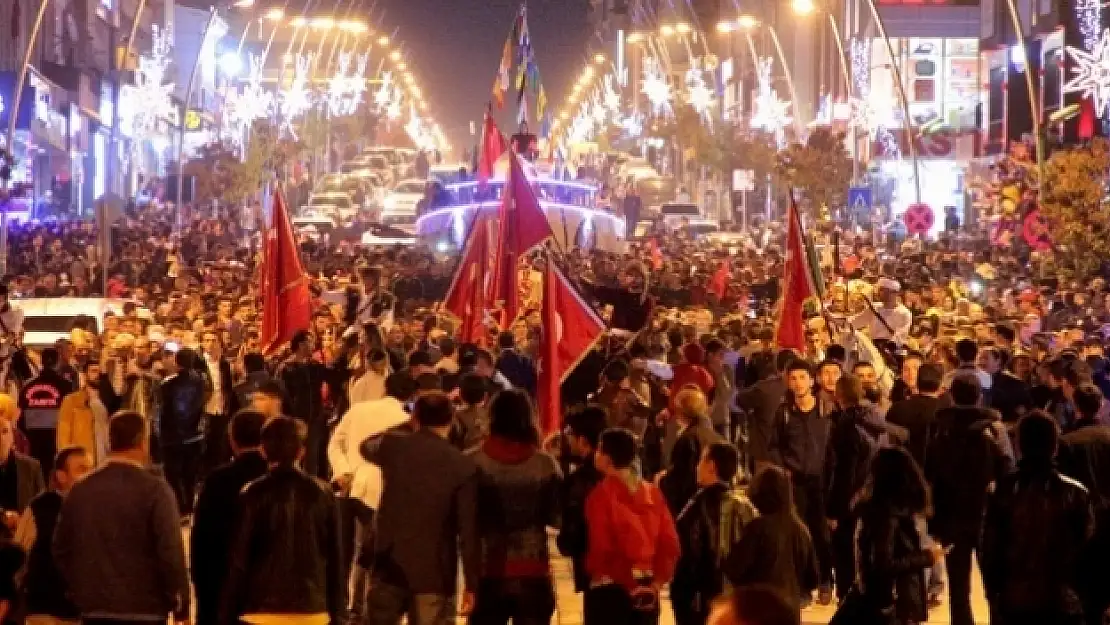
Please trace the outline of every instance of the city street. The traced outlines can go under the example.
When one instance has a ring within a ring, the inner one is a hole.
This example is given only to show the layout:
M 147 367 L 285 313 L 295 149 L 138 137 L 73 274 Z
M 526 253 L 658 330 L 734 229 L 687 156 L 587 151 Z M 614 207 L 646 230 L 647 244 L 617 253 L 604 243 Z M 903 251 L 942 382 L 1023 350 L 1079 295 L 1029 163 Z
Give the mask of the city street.
M 552 569 L 556 584 L 557 606 L 555 625 L 582 625 L 581 598 L 575 594 L 574 589 L 571 563 L 569 559 L 557 557 L 552 560 Z M 973 608 L 977 624 L 988 625 L 988 611 L 977 571 L 973 576 Z M 815 605 L 803 612 L 802 625 L 824 625 L 828 623 L 835 610 L 834 606 L 819 606 Z M 946 603 L 931 611 L 927 625 L 938 625 L 951 623 Z M 659 625 L 674 625 L 674 619 L 668 603 L 665 600 Z M 553 554 L 557 552 L 552 544 Z

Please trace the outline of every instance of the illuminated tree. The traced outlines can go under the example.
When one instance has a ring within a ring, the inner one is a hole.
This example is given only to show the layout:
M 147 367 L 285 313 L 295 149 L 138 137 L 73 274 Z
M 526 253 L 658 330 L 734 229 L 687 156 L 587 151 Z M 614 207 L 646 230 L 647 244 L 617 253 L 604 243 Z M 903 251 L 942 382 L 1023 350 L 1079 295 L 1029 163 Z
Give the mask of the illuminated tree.
M 852 165 L 850 156 L 845 149 L 843 133 L 835 133 L 825 128 L 816 128 L 810 134 L 806 144 L 793 143 L 777 155 L 776 171 L 785 184 L 797 189 L 800 199 L 808 201 L 815 213 L 824 209 L 843 206 L 848 184 L 852 177 Z
M 1088 145 L 1054 152 L 1046 164 L 1045 181 L 1041 188 L 1040 203 L 1042 214 L 1047 221 L 1056 250 L 1055 257 L 1057 266 L 1076 277 L 1085 278 L 1096 271 L 1102 261 L 1110 256 L 1110 203 L 1107 198 L 1105 182 L 1110 165 L 1110 142 L 1103 138 L 1096 138 Z

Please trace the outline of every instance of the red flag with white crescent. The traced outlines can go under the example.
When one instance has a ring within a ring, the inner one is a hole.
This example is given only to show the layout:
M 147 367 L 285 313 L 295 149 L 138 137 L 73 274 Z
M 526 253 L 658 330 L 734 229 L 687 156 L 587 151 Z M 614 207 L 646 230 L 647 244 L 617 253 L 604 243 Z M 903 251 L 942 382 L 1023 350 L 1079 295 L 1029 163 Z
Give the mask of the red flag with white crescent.
M 538 400 L 542 429 L 545 435 L 558 431 L 562 418 L 560 388 L 562 383 L 602 336 L 605 330 L 605 323 L 580 296 L 565 275 L 549 261 L 544 272 L 544 291 L 541 312 L 542 334 L 540 349 Z
M 490 290 L 492 255 L 495 247 L 492 243 L 493 224 L 488 217 L 481 217 L 473 225 L 464 247 L 461 260 L 444 299 L 444 308 L 460 319 L 461 325 L 458 331 L 459 341 L 480 344 L 486 343 L 485 323 L 491 302 L 489 295 Z
M 550 223 L 538 202 L 517 155 L 510 154 L 510 168 L 498 213 L 498 229 L 496 262 L 493 285 L 493 300 L 502 302 L 503 324 L 509 325 L 520 311 L 520 295 L 517 274 L 520 258 L 553 235 Z
M 266 231 L 263 251 L 262 292 L 263 306 L 261 340 L 264 353 L 269 353 L 283 346 L 296 332 L 310 328 L 312 307 L 308 281 L 300 261 L 298 246 L 294 236 L 285 201 L 280 191 L 275 191 L 271 224 Z
M 813 281 L 813 274 L 809 266 L 810 259 L 806 249 L 800 218 L 796 203 L 792 196 L 788 214 L 786 252 L 784 267 L 783 291 L 778 320 L 775 330 L 775 343 L 778 348 L 804 350 L 806 346 L 805 330 L 803 316 L 803 308 L 806 300 L 817 295 L 817 288 Z

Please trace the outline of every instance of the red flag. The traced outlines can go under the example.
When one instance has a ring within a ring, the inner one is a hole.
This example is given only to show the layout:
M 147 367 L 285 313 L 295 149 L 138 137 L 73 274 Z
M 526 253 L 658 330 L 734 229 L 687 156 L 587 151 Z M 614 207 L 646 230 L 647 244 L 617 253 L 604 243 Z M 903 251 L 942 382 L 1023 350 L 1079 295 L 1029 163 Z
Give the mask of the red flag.
M 490 269 L 493 247 L 491 243 L 493 227 L 492 222 L 487 218 L 480 218 L 473 225 L 463 250 L 462 258 L 444 299 L 444 308 L 462 320 L 457 336 L 461 342 L 484 343 L 486 338 L 485 320 L 489 305 L 489 291 Z
M 538 397 L 542 429 L 545 435 L 558 431 L 561 421 L 560 385 L 601 337 L 605 329 L 605 324 L 581 298 L 564 274 L 549 261 L 544 276 L 544 293 L 541 311 L 542 335 L 540 347 L 540 363 Z
M 728 263 L 724 261 L 720 261 L 718 268 L 711 278 L 709 286 L 707 290 L 710 293 L 715 295 L 718 300 L 723 299 L 727 291 L 728 284 L 731 278 L 731 275 L 728 267 Z
M 495 164 L 508 145 L 508 142 L 495 123 L 489 110 L 487 109 L 484 119 L 476 173 L 477 179 L 482 187 L 492 176 Z
M 553 235 L 550 223 L 540 206 L 520 163 L 518 155 L 510 154 L 510 172 L 504 188 L 498 214 L 497 252 L 492 294 L 495 301 L 503 302 L 503 326 L 511 323 L 519 313 L 520 297 L 517 275 L 520 258 L 533 248 L 542 243 Z
M 775 344 L 781 349 L 791 348 L 804 351 L 806 345 L 805 330 L 803 320 L 803 307 L 806 300 L 817 295 L 817 289 L 812 280 L 813 274 L 809 266 L 809 257 L 807 253 L 801 223 L 796 204 L 792 195 L 788 215 L 786 249 L 786 257 L 784 265 L 783 291 L 777 326 L 775 330 Z
M 264 264 L 262 274 L 262 298 L 263 302 L 262 341 L 264 353 L 270 353 L 287 343 L 296 332 L 310 328 L 312 308 L 308 282 L 300 261 L 298 249 L 282 194 L 278 190 L 274 196 L 271 226 L 267 229 L 264 245 Z

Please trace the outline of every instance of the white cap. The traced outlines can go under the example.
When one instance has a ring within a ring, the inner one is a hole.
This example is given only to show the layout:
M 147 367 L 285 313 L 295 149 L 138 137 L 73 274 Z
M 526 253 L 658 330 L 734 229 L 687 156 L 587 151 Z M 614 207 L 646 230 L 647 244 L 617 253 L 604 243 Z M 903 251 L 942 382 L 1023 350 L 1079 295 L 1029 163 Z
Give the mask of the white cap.
M 879 288 L 888 290 L 896 292 L 900 292 L 901 288 L 900 285 L 897 281 L 890 278 L 883 277 L 878 280 L 877 285 Z

